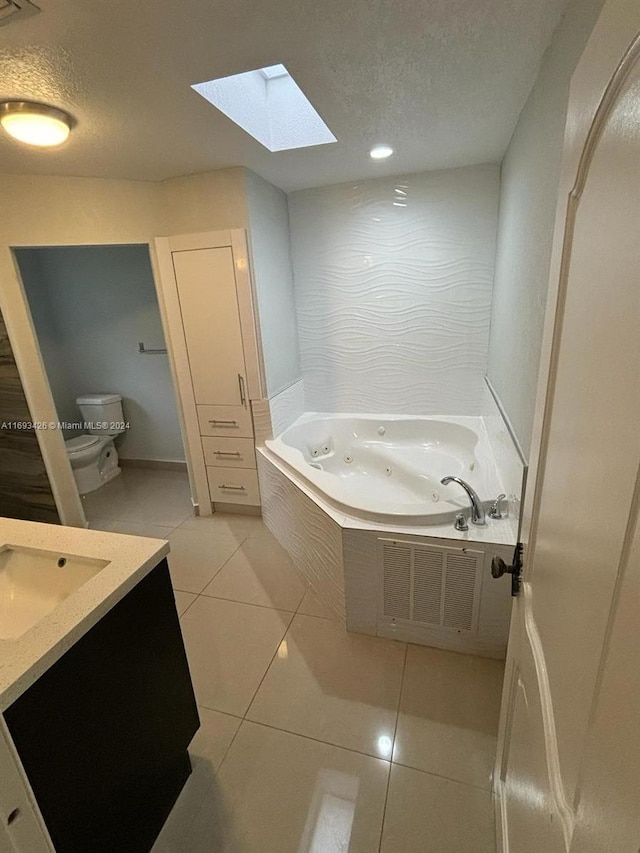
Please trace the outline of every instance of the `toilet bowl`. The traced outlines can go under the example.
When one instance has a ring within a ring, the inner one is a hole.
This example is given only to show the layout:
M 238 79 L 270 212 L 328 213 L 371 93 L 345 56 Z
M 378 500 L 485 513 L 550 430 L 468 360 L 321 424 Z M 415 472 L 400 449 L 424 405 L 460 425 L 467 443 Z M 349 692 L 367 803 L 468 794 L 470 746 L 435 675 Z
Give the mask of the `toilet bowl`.
M 65 444 L 79 493 L 83 495 L 99 488 L 117 476 L 121 470 L 118 464 L 118 456 L 114 443 L 114 438 L 122 433 L 125 427 L 121 396 L 116 394 L 90 394 L 76 398 L 88 434 L 79 435 L 67 440 Z
M 118 465 L 118 455 L 113 441 L 113 437 L 108 435 L 89 435 L 77 436 L 65 441 L 65 445 L 78 490 L 81 495 L 94 491 L 116 477 L 122 471 Z

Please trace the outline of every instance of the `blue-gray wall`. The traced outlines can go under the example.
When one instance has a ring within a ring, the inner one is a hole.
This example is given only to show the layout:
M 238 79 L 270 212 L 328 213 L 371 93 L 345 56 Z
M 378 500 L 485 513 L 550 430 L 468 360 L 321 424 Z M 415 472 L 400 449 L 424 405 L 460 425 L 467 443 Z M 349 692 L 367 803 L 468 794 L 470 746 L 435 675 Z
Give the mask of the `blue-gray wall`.
M 501 167 L 501 196 L 487 374 L 501 401 L 525 455 L 529 458 L 549 277 L 549 273 L 570 80 L 601 10 L 604 0 L 571 0 L 545 56 L 538 77 L 520 117 Z
M 165 347 L 159 310 L 147 245 L 15 249 L 16 255 L 60 421 L 79 421 L 80 414 L 75 402 L 76 397 L 90 393 L 117 393 L 122 395 L 125 418 L 130 422 L 130 429 L 118 439 L 118 451 L 124 459 L 184 460 L 184 453 L 167 355 L 138 355 L 138 341 L 143 341 L 147 347 Z

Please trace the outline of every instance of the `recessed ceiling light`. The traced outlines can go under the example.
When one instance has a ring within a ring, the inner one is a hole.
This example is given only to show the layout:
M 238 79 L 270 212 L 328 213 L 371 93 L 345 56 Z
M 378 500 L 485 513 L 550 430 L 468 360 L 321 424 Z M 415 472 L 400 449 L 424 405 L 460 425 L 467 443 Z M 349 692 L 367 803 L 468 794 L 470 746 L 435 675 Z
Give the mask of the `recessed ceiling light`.
M 271 152 L 287 150 L 336 142 L 336 138 L 304 94 L 282 63 L 243 73 L 191 85 L 193 89 L 253 137 Z
M 39 103 L 22 101 L 5 101 L 0 103 L 0 124 L 8 134 L 17 140 L 26 144 L 41 147 L 51 147 L 60 145 L 68 138 L 73 122 L 72 117 L 65 111 Z
M 394 152 L 393 148 L 387 145 L 378 145 L 371 149 L 370 154 L 371 159 L 385 159 L 391 156 Z

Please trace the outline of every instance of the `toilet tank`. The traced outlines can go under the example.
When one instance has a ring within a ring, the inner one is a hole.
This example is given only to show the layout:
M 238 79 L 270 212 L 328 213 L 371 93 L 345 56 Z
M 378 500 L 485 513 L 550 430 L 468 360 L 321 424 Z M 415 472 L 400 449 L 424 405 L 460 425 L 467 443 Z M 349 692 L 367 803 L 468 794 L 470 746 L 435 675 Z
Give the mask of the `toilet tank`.
M 76 400 L 88 433 L 98 435 L 118 435 L 125 431 L 121 396 L 114 394 L 96 394 L 80 396 Z

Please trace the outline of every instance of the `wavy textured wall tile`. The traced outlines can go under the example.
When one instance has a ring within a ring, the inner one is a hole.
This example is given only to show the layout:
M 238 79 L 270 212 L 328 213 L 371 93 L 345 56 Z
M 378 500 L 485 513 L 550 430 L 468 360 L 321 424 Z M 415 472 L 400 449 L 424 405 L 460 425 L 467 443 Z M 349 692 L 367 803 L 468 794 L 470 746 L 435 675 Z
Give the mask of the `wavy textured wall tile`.
M 332 519 L 265 455 L 259 450 L 256 458 L 261 491 L 263 521 L 289 554 L 295 565 L 309 583 L 320 600 L 341 622 L 345 622 L 345 596 L 342 545 L 342 528 Z
M 266 440 L 279 435 L 305 412 L 304 386 L 303 380 L 299 380 L 269 399 L 251 401 L 256 445 L 261 447 Z
M 305 412 L 304 380 L 299 380 L 270 399 L 269 402 L 272 426 L 274 436 L 278 436 Z
M 360 182 L 293 193 L 289 200 L 300 346 L 307 409 L 321 411 L 353 411 L 422 414 L 480 414 L 487 359 L 499 186 L 499 167 L 491 165 Z

